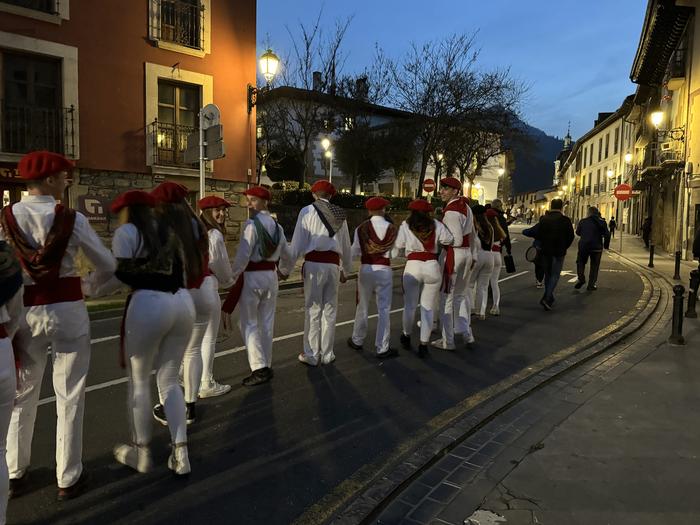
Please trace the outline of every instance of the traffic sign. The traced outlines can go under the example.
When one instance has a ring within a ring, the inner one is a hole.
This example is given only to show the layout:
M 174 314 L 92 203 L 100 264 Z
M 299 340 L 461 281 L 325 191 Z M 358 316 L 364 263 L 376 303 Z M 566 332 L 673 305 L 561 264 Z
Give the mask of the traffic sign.
M 614 195 L 617 200 L 624 201 L 629 200 L 632 196 L 632 187 L 628 184 L 623 183 L 615 187 L 614 191 Z
M 423 191 L 427 193 L 431 193 L 435 191 L 436 185 L 435 181 L 432 179 L 425 179 L 423 185 Z

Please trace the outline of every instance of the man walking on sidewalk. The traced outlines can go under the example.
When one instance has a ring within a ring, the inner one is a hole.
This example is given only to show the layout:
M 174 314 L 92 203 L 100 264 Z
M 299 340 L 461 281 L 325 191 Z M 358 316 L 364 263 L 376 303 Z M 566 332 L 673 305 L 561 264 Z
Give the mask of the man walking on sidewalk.
M 609 220 L 608 226 L 610 233 L 611 237 L 614 238 L 615 236 L 615 232 L 617 227 L 617 223 L 614 216 Z
M 576 233 L 580 238 L 578 247 L 577 268 L 578 280 L 575 285 L 575 289 L 579 289 L 586 283 L 585 272 L 586 265 L 590 257 L 590 267 L 589 280 L 587 290 L 592 291 L 597 290 L 597 281 L 603 249 L 608 249 L 610 242 L 610 233 L 605 222 L 600 216 L 599 210 L 595 207 L 589 207 L 588 212 L 588 217 L 580 221 L 576 229 Z
M 541 217 L 537 225 L 531 229 L 534 236 L 541 244 L 542 264 L 544 268 L 545 293 L 540 302 L 545 310 L 552 310 L 555 299 L 554 292 L 560 276 L 567 250 L 575 238 L 573 226 L 571 220 L 562 214 L 563 204 L 562 199 L 553 199 L 550 206 L 551 210 Z

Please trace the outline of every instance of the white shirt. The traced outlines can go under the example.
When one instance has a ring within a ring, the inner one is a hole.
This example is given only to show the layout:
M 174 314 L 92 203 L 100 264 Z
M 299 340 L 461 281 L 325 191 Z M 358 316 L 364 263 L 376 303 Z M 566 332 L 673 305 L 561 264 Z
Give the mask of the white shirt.
M 227 288 L 233 285 L 233 281 L 232 268 L 228 256 L 223 235 L 218 229 L 213 228 L 208 231 L 209 249 L 209 269 L 219 282 L 219 286 L 223 288 Z
M 308 205 L 300 211 L 291 243 L 292 260 L 295 261 L 300 257 L 312 251 L 334 251 L 340 255 L 342 269 L 345 274 L 349 274 L 352 270 L 352 259 L 350 238 L 346 220 L 333 237 L 329 236 L 328 231 L 319 216 L 313 205 Z
M 472 212 L 467 205 L 467 214 L 465 215 L 456 211 L 445 211 L 442 222 L 450 231 L 453 236 L 453 247 L 462 247 L 463 237 L 469 235 L 469 248 L 473 255 L 477 250 L 476 244 L 478 243 Z M 448 205 L 459 199 L 453 199 L 446 204 Z
M 249 262 L 260 262 L 264 259 L 260 255 L 258 247 L 258 238 L 256 228 L 253 220 L 249 219 L 245 222 L 239 246 L 233 262 L 232 277 L 234 283 L 244 271 Z M 288 275 L 292 268 L 294 263 L 285 237 L 283 229 L 271 216 L 268 210 L 259 211 L 256 217 L 259 219 L 265 229 L 271 236 L 275 236 L 275 229 L 279 229 L 280 241 L 276 249 L 271 256 L 264 260 L 275 262 L 279 260 L 279 269 L 281 273 Z
M 390 223 L 383 216 L 370 216 L 371 225 L 378 239 L 383 240 L 387 233 Z M 353 243 L 351 247 L 351 256 L 354 258 L 358 258 L 362 256 L 362 252 L 357 230 L 355 229 Z M 369 265 L 373 271 L 384 270 L 391 270 L 390 266 L 373 264 L 374 265 Z M 390 258 L 391 250 L 390 250 L 380 255 L 383 257 Z
M 396 258 L 403 250 L 407 258 L 412 252 L 426 252 L 422 242 L 410 229 L 407 222 L 405 220 L 401 225 L 392 252 L 392 256 Z M 454 239 L 448 228 L 440 221 L 434 220 L 435 226 L 435 245 L 431 253 L 437 253 L 439 245 L 447 246 L 452 245 Z
M 113 274 L 116 268 L 116 261 L 95 232 L 83 214 L 76 212 L 76 218 L 73 230 L 59 270 L 59 277 L 73 277 L 78 275 L 75 262 L 79 248 L 95 268 L 94 275 L 95 282 L 106 282 Z M 31 195 L 22 198 L 20 202 L 13 204 L 12 212 L 20 229 L 31 246 L 37 248 L 44 245 L 47 236 L 54 222 L 56 201 L 52 196 L 40 195 Z M 24 277 L 25 285 L 35 284 L 25 272 Z M 2 230 L 0 228 L 0 238 L 4 238 Z

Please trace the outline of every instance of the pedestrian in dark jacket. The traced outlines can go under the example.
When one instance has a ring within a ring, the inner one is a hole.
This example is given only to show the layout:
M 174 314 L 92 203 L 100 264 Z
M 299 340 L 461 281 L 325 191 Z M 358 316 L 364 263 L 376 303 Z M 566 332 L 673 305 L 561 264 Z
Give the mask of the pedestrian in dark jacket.
M 617 227 L 617 223 L 616 222 L 615 217 L 611 217 L 610 221 L 609 221 L 608 226 L 610 233 L 611 237 L 615 238 L 614 237 L 615 235 L 615 231 Z
M 562 213 L 563 203 L 562 199 L 552 199 L 549 211 L 540 219 L 537 238 L 542 244 L 541 251 L 545 273 L 545 292 L 540 302 L 544 309 L 548 311 L 552 309 L 555 300 L 554 293 L 563 267 L 565 256 L 575 237 L 572 221 Z
M 575 285 L 575 289 L 579 289 L 586 283 L 585 274 L 585 270 L 589 257 L 591 262 L 588 285 L 587 290 L 592 291 L 597 290 L 597 281 L 603 249 L 608 249 L 611 235 L 605 222 L 600 216 L 600 213 L 596 207 L 590 207 L 588 210 L 588 217 L 580 221 L 576 229 L 576 233 L 580 238 L 578 246 L 577 266 L 578 280 Z
M 649 248 L 652 228 L 652 217 L 647 217 L 644 222 L 642 226 L 642 236 L 645 246 L 645 247 Z
M 511 255 L 511 240 L 509 232 L 508 227 L 510 223 L 506 218 L 504 211 L 502 209 L 502 201 L 498 199 L 494 199 L 491 203 L 492 208 L 496 210 L 498 214 L 497 219 L 501 227 L 506 234 L 506 238 L 502 241 L 502 245 L 506 250 L 507 254 Z

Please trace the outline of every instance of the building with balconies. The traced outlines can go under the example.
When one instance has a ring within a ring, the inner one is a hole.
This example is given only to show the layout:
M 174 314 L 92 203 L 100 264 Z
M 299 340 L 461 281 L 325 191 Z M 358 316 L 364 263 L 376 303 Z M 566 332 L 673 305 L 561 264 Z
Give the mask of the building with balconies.
M 229 197 L 255 179 L 255 112 L 247 113 L 247 84 L 256 84 L 256 0 L 152 0 L 81 2 L 73 0 L 0 0 L 0 205 L 18 200 L 25 189 L 14 168 L 25 152 L 42 149 L 61 152 L 75 161 L 74 183 L 65 199 L 85 214 L 106 235 L 115 225 L 106 205 L 119 193 L 130 188 L 150 189 L 165 179 L 179 181 L 192 190 L 192 201 L 198 199 L 198 168 L 185 158 L 188 134 L 198 130 L 199 108 L 212 102 L 220 106 L 227 154 L 225 158 L 207 163 L 207 192 Z

